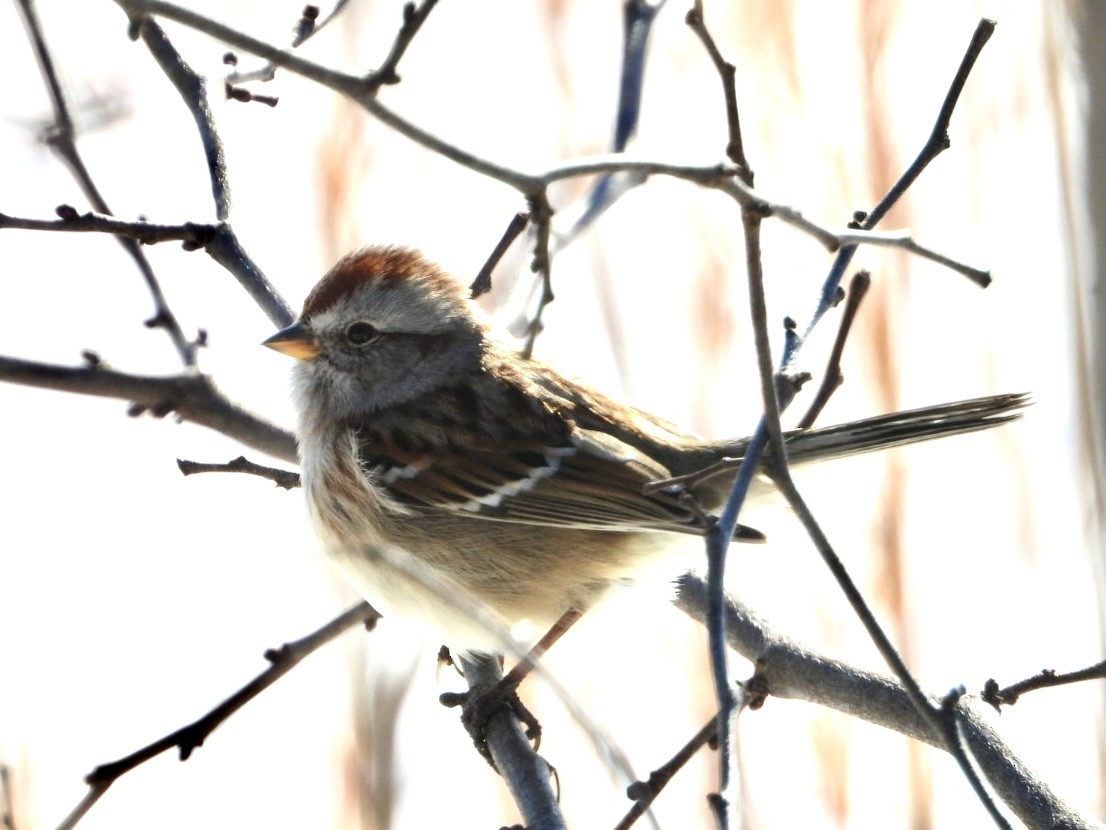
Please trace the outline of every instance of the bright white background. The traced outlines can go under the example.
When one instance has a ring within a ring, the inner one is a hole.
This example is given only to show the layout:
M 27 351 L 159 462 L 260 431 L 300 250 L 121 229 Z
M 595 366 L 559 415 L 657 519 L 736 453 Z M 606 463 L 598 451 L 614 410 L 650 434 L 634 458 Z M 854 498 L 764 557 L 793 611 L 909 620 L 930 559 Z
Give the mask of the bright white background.
M 724 53 L 738 65 L 738 92 L 749 155 L 764 193 L 833 226 L 874 200 L 920 148 L 976 21 L 983 13 L 1000 21 L 953 118 L 952 144 L 887 221 L 955 257 L 992 269 L 996 283 L 984 293 L 943 268 L 887 252 L 862 253 L 876 281 L 845 363 L 846 384 L 823 417 L 827 422 L 998 391 L 1031 391 L 1037 403 L 1017 427 L 829 467 L 805 479 L 811 503 L 928 690 L 1012 681 L 1048 667 L 1066 671 L 1100 659 L 1089 537 L 1095 530 L 1077 416 L 1075 276 L 1087 264 L 1072 227 L 1080 218 L 1078 76 L 1071 29 L 1051 3 L 903 3 L 793 3 L 786 18 L 772 2 L 707 4 L 707 17 Z M 19 830 L 54 826 L 83 795 L 82 775 L 195 718 L 263 667 L 262 650 L 306 633 L 352 601 L 316 555 L 299 496 L 243 476 L 180 477 L 174 458 L 227 461 L 242 449 L 195 426 L 124 416 L 127 405 L 0 385 L 0 761 L 10 767 Z M 435 696 L 456 683 L 435 680 L 434 642 L 421 649 L 400 620 L 386 620 L 374 634 L 325 649 L 216 732 L 186 765 L 166 756 L 123 778 L 85 820 L 83 827 L 374 826 L 392 811 L 396 826 L 492 826 L 517 820 L 500 786 Z M 468 282 L 521 202 L 517 194 L 429 154 L 312 85 L 286 74 L 260 92 L 281 96 L 276 109 L 219 100 L 222 46 L 168 24 L 170 36 L 197 70 L 209 74 L 235 195 L 233 225 L 255 259 L 294 305 L 337 254 L 365 241 L 414 243 Z M 554 265 L 557 293 L 538 354 L 636 404 L 711 435 L 749 432 L 758 411 L 745 306 L 738 212 L 720 196 L 659 179 L 630 195 Z M 465 148 L 527 170 L 606 149 L 616 91 L 621 4 L 487 2 L 442 3 L 400 67 L 404 83 L 383 93 L 397 111 Z M 750 827 L 962 826 L 986 821 L 950 759 L 885 732 L 803 704 L 773 700 L 741 721 Z M 86 129 L 79 146 L 114 212 L 168 222 L 212 218 L 206 174 L 188 115 L 112 3 L 43 0 L 44 25 Z M 110 238 L 0 233 L 0 353 L 73 365 L 87 347 L 123 371 L 173 373 L 179 366 L 164 334 L 141 327 L 152 308 L 132 265 Z M 713 712 L 700 631 L 652 595 L 598 608 L 553 653 L 550 665 L 646 775 Z M 256 345 L 273 330 L 232 279 L 203 255 L 164 245 L 147 251 L 186 330 L 209 330 L 202 365 L 236 401 L 289 425 L 286 360 Z M 734 551 L 730 584 L 777 625 L 819 647 L 877 669 L 879 661 L 809 546 L 778 510 L 748 519 L 771 534 L 770 546 Z M 725 132 L 717 77 L 671 3 L 657 22 L 637 154 L 707 164 L 720 158 Z M 86 208 L 69 176 L 35 137 L 51 110 L 13 5 L 0 5 L 0 212 L 48 218 L 60 202 Z M 1031 695 L 1000 718 L 1013 747 L 1082 811 L 1101 814 L 1101 690 L 1091 685 Z M 629 802 L 545 689 L 530 688 L 547 729 L 542 751 L 560 771 L 565 811 L 576 826 L 610 826 Z M 770 221 L 764 228 L 771 319 L 806 316 L 829 259 L 812 241 Z M 400 2 L 353 2 L 343 22 L 309 43 L 304 53 L 329 65 L 369 69 L 385 54 L 399 20 Z M 285 42 L 301 7 L 295 2 L 193 3 L 193 7 L 275 42 Z M 662 826 L 710 826 L 702 798 L 713 783 L 713 756 L 704 756 L 656 804 Z M 412 686 L 396 720 L 395 780 L 380 776 L 390 732 L 373 723 L 356 743 L 352 718 L 409 676 Z M 583 191 L 579 182 L 554 193 L 557 208 Z M 822 365 L 816 341 L 807 368 Z

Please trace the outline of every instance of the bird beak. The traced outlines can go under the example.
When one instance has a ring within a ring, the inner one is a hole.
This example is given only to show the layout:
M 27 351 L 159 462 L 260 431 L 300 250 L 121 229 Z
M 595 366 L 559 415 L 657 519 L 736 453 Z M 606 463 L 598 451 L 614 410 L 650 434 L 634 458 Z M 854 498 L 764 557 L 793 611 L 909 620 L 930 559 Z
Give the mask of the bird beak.
M 319 344 L 316 339 L 301 322 L 296 322 L 273 335 L 262 342 L 263 345 L 289 356 L 301 360 L 310 360 L 316 358 L 320 352 Z

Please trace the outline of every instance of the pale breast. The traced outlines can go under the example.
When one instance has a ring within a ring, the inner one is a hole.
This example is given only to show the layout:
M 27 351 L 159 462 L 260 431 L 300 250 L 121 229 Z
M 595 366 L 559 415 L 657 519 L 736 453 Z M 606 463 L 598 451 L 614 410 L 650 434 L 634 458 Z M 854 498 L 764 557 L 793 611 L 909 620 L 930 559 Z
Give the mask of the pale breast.
M 367 544 L 376 544 L 386 541 L 381 532 L 382 512 L 388 509 L 385 499 L 371 485 L 358 462 L 352 437 L 348 432 L 314 442 L 319 451 L 304 454 L 301 460 L 303 480 L 309 511 L 319 533 L 329 550 L 347 549 Z

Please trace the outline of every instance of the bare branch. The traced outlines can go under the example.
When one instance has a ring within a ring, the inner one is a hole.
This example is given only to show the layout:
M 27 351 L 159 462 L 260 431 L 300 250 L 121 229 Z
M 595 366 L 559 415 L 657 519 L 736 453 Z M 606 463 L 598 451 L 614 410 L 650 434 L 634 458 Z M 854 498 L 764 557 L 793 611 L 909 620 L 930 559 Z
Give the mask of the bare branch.
M 724 602 L 724 574 L 729 544 L 738 525 L 738 516 L 746 491 L 740 472 L 727 499 L 720 518 L 707 524 L 706 540 L 708 596 L 708 609 L 706 623 L 712 680 L 719 708 L 716 718 L 719 755 L 719 791 L 707 798 L 720 829 L 729 830 L 731 815 L 739 814 L 736 803 L 739 775 L 736 742 L 736 720 L 742 708 L 730 682 L 725 635 Z M 696 0 L 684 19 L 699 37 L 712 60 L 723 87 L 729 139 L 726 146 L 727 156 L 738 165 L 737 179 L 747 188 L 751 188 L 754 178 L 743 149 L 735 87 L 735 68 L 722 57 L 704 22 L 701 0 Z M 746 201 L 741 210 L 753 320 L 763 315 L 763 289 L 757 286 L 761 283 L 760 224 L 765 214 L 762 206 Z M 763 367 L 768 366 L 767 376 L 771 382 L 771 355 L 760 341 L 760 332 L 756 331 L 758 364 L 761 368 L 762 386 L 765 378 Z M 777 406 L 774 387 L 764 392 L 765 417 L 769 420 L 772 409 Z M 784 456 L 782 435 L 775 435 L 779 456 Z M 747 457 L 740 468 L 751 474 Z
M 915 242 L 908 231 L 890 231 L 886 232 L 858 231 L 836 234 L 838 243 L 844 246 L 866 245 L 897 248 L 937 263 L 965 276 L 982 288 L 988 287 L 992 280 L 989 272 L 960 262 Z
M 178 467 L 184 476 L 188 476 L 201 473 L 244 473 L 267 479 L 284 489 L 288 490 L 297 488 L 301 486 L 301 479 L 299 474 L 295 472 L 257 464 L 248 460 L 243 456 L 239 456 L 229 462 L 220 464 L 216 463 L 202 463 L 177 458 Z
M 663 174 L 719 189 L 743 206 L 776 218 L 814 237 L 830 251 L 845 250 L 844 239 L 853 239 L 854 231 L 835 233 L 807 219 L 794 208 L 767 200 L 733 178 L 739 170 L 718 165 L 694 166 L 630 159 L 620 154 L 584 158 L 551 167 L 542 173 L 532 174 L 506 167 L 465 150 L 410 122 L 384 105 L 366 87 L 365 79 L 325 67 L 273 46 L 190 10 L 162 0 L 115 0 L 133 19 L 156 14 L 180 22 L 224 42 L 259 56 L 348 97 L 382 122 L 416 143 L 475 172 L 506 184 L 528 196 L 540 192 L 553 181 L 585 175 L 624 172 L 640 175 Z M 927 256 L 928 250 L 898 237 L 894 244 Z M 956 269 L 971 276 L 972 269 L 963 266 Z M 893 243 L 876 236 L 882 245 Z
M 528 325 L 526 338 L 520 354 L 528 359 L 532 354 L 536 339 L 542 330 L 542 317 L 545 309 L 553 300 L 550 247 L 549 248 L 552 211 L 544 189 L 528 197 L 530 220 L 535 226 L 534 251 L 531 266 L 531 270 L 540 276 L 541 292 L 535 312 Z
M 517 213 L 509 223 L 507 228 L 470 286 L 470 292 L 473 299 L 478 298 L 492 289 L 491 274 L 509 247 L 525 228 L 530 218 L 528 213 Z
M 1106 660 L 1083 669 L 1061 674 L 1049 669 L 1043 670 L 1038 674 L 1001 689 L 995 679 L 987 679 L 981 698 L 999 711 L 1002 705 L 1014 705 L 1022 694 L 1032 691 L 1106 678 Z
M 297 48 L 334 21 L 347 5 L 349 0 L 337 0 L 328 16 L 319 22 L 318 18 L 319 8 L 313 5 L 305 6 L 294 28 L 294 33 L 291 43 L 292 48 Z M 241 93 L 245 93 L 249 100 L 269 102 L 266 97 L 248 93 L 236 85 L 256 81 L 267 82 L 275 79 L 277 65 L 270 62 L 258 69 L 243 73 L 234 71 L 224 79 L 228 94 L 234 97 Z M 237 66 L 237 56 L 229 52 L 224 58 L 224 62 L 232 66 Z
M 176 89 L 192 116 L 201 140 L 208 170 L 217 219 L 221 222 L 228 221 L 230 214 L 230 194 L 227 176 L 225 156 L 221 139 L 215 127 L 208 99 L 205 79 L 194 71 L 172 44 L 161 27 L 152 19 L 144 19 L 139 27 L 139 35 L 160 68 Z
M 757 664 L 758 674 L 764 676 L 771 696 L 816 703 L 945 749 L 943 735 L 916 710 L 903 686 L 887 676 L 861 670 L 839 660 L 816 653 L 778 631 L 736 597 L 727 594 L 725 611 L 728 644 L 738 653 Z M 1007 806 L 1031 828 L 1069 827 L 1089 830 L 1096 825 L 1082 818 L 1024 765 L 983 718 L 971 697 L 965 696 L 956 703 L 959 722 L 972 756 Z M 701 578 L 687 573 L 679 580 L 676 606 L 700 623 L 706 620 L 707 587 Z
M 933 159 L 949 146 L 948 130 L 953 112 L 973 67 L 996 25 L 993 21 L 981 18 L 946 94 L 928 139 L 914 161 L 869 213 L 859 212 L 853 226 L 864 231 L 871 231 L 928 166 Z M 832 305 L 840 283 L 856 251 L 852 245 L 845 245 L 838 252 L 824 282 L 820 302 L 805 331 L 785 352 L 782 363 L 785 367 L 794 363 L 805 339 L 823 315 Z M 975 276 L 960 271 L 985 286 L 990 279 L 984 271 Z
M 843 381 L 840 364 L 845 344 L 861 304 L 871 284 L 870 272 L 860 271 L 851 280 L 846 297 L 846 304 L 844 308 L 836 337 L 823 376 L 823 380 L 809 408 L 797 425 L 797 429 L 806 429 L 811 427 L 830 398 Z
M 628 830 L 644 814 L 675 775 L 704 745 L 715 740 L 717 733 L 718 718 L 714 717 L 710 720 L 671 758 L 659 767 L 651 772 L 646 781 L 636 781 L 627 788 L 627 797 L 634 800 L 634 804 L 624 817 L 615 825 L 614 830 Z
M 666 1 L 628 0 L 623 5 L 623 39 L 618 99 L 611 151 L 622 154 L 636 133 L 640 120 L 648 46 L 657 14 Z M 565 230 L 557 233 L 552 253 L 557 253 L 577 238 L 625 194 L 645 181 L 646 177 L 638 173 L 602 175 L 592 186 L 576 208 L 567 210 L 574 218 L 567 222 Z
M 935 158 L 952 144 L 948 132 L 953 113 L 970 74 L 984 47 L 994 32 L 996 25 L 995 21 L 983 18 L 979 21 L 955 75 L 947 91 L 930 136 L 914 161 L 876 206 L 871 210 L 860 226 L 867 231 L 874 228 Z
M 521 812 L 526 827 L 547 830 L 557 830 L 566 826 L 550 782 L 551 768 L 532 748 L 517 719 L 508 710 L 502 710 L 489 718 L 485 733 L 488 747 L 494 761 Z M 502 678 L 498 657 L 492 655 L 475 655 L 460 660 L 470 690 L 476 691 L 494 688 Z
M 374 95 L 382 85 L 391 85 L 399 83 L 401 79 L 397 72 L 397 66 L 436 4 L 438 0 L 424 0 L 418 6 L 413 2 L 406 3 L 403 10 L 403 23 L 396 36 L 388 55 L 380 67 L 369 73 L 365 80 L 367 91 Z
M 177 225 L 158 224 L 142 220 L 132 221 L 121 220 L 111 215 L 91 212 L 79 214 L 76 209 L 68 205 L 61 205 L 57 208 L 58 220 L 48 220 L 17 217 L 0 214 L 0 229 L 14 229 L 53 232 L 78 233 L 103 233 L 126 237 L 144 244 L 155 244 L 168 241 L 182 241 L 186 249 L 193 250 L 206 246 L 215 236 L 216 226 L 190 222 Z
M 250 447 L 294 464 L 297 460 L 295 436 L 231 403 L 215 386 L 210 377 L 194 371 L 172 376 L 154 376 L 127 374 L 97 365 L 81 367 L 68 367 L 0 356 L 0 380 L 40 388 L 132 401 L 131 415 L 148 412 L 158 417 L 174 412 L 181 418 L 222 433 Z
M 18 0 L 54 110 L 55 123 L 48 139 L 49 146 L 65 164 L 96 212 L 103 214 L 111 213 L 106 201 L 97 188 L 76 144 L 76 134 L 69 104 L 61 84 L 35 8 L 34 0 Z M 154 313 L 151 318 L 152 326 L 164 329 L 186 367 L 195 365 L 197 342 L 188 340 L 170 308 L 151 265 L 135 241 L 125 237 L 116 237 L 136 265 L 154 302 Z
M 975 791 L 979 799 L 999 828 L 1010 828 L 1008 823 L 983 785 L 961 742 L 958 726 L 958 709 L 954 706 L 937 706 L 924 693 L 875 617 L 859 590 L 795 486 L 786 463 L 786 457 L 779 442 L 780 449 L 775 462 L 779 467 L 771 471 L 773 481 L 800 521 L 838 585 L 883 658 L 891 668 L 919 713 L 928 721 L 935 734 L 941 736 L 945 749 L 956 758 L 962 772 Z M 772 415 L 768 417 L 770 434 L 779 435 L 777 412 L 775 426 L 771 425 Z M 774 436 L 769 445 L 779 439 Z
M 346 631 L 362 624 L 371 630 L 381 615 L 367 603 L 362 601 L 309 635 L 265 652 L 264 657 L 271 665 L 251 681 L 199 719 L 119 760 L 96 767 L 85 779 L 90 791 L 59 826 L 58 830 L 71 830 L 116 780 L 137 767 L 168 750 L 178 747 L 181 761 L 187 760 L 194 749 L 200 747 L 212 732 L 245 705 L 298 665 L 302 660 Z
M 726 147 L 726 156 L 742 169 L 741 179 L 748 186 L 753 186 L 754 176 L 745 155 L 736 96 L 735 79 L 736 70 L 734 65 L 724 59 L 705 23 L 701 0 L 695 0 L 691 9 L 686 14 L 685 21 L 699 38 L 711 59 L 722 84 L 724 95 L 726 119 L 729 137 Z

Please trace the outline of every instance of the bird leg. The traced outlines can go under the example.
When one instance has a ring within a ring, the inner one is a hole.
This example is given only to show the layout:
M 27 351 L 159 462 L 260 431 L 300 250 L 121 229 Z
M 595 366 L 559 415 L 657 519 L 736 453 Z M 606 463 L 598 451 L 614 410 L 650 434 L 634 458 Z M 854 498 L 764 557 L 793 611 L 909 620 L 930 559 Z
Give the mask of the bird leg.
M 474 689 L 461 693 L 445 693 L 440 696 L 440 702 L 447 707 L 462 706 L 461 720 L 481 755 L 494 767 L 487 745 L 485 732 L 488 721 L 494 714 L 506 708 L 524 725 L 526 737 L 534 742 L 535 751 L 540 747 L 541 725 L 521 701 L 517 692 L 518 687 L 533 669 L 537 660 L 581 617 L 582 611 L 571 609 L 562 615 L 531 649 L 526 656 L 492 687 L 484 690 Z

